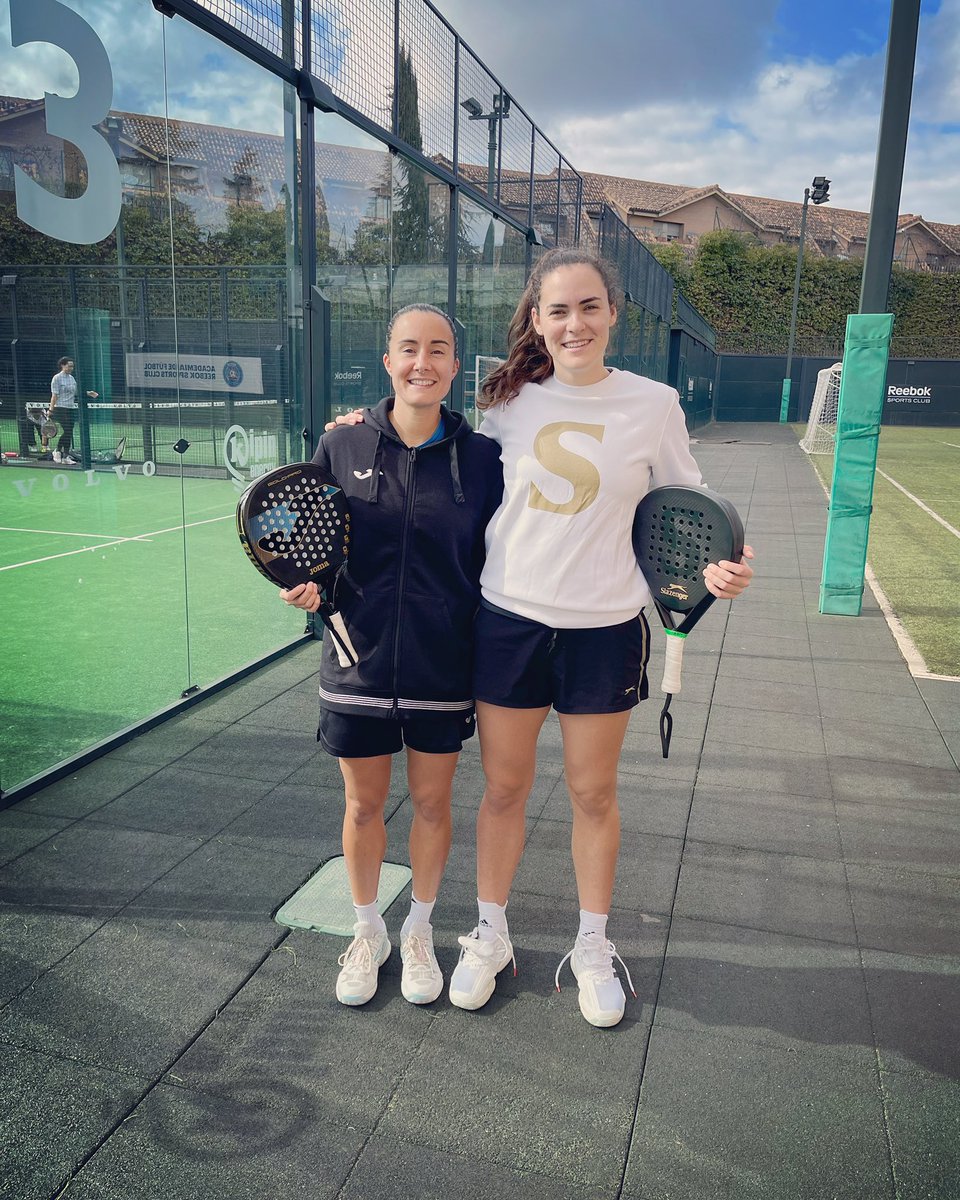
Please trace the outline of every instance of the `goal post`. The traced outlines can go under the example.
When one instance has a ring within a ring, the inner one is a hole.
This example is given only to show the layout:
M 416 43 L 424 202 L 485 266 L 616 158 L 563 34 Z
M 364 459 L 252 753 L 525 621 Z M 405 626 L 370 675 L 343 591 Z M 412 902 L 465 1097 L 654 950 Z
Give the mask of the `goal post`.
M 838 407 L 839 403 L 842 363 L 838 362 L 818 372 L 817 382 L 811 406 L 806 432 L 800 443 L 800 447 L 808 454 L 833 454 L 835 448 Z
M 465 407 L 475 429 L 482 414 L 477 407 L 477 401 L 483 381 L 489 374 L 503 363 L 503 359 L 493 356 L 477 354 L 474 360 L 474 370 L 472 380 L 468 378 L 467 383 L 472 383 L 472 391 L 468 385 Z

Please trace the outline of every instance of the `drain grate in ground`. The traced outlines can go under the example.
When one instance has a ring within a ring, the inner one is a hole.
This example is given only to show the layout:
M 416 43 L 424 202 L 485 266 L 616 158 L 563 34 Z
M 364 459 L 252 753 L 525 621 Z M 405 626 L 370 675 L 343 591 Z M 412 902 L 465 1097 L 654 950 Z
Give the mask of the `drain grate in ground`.
M 348 936 L 352 935 L 355 918 L 344 857 L 340 856 L 328 861 L 280 907 L 275 917 L 276 921 L 289 927 Z M 381 869 L 377 905 L 380 912 L 384 913 L 410 881 L 412 874 L 408 866 L 384 862 Z

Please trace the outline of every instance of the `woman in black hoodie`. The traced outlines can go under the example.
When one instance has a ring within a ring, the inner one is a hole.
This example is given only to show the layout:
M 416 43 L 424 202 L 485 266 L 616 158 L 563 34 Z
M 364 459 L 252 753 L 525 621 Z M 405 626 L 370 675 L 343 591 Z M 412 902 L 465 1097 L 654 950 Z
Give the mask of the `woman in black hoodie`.
M 422 304 L 401 309 L 390 323 L 384 363 L 395 393 L 364 413 L 362 426 L 333 430 L 322 437 L 313 460 L 332 472 L 347 494 L 351 517 L 351 554 L 333 601 L 343 616 L 360 659 L 356 666 L 343 668 L 328 637 L 321 652 L 319 741 L 339 762 L 345 785 L 344 852 L 357 921 L 353 941 L 342 956 L 336 996 L 343 1004 L 364 1005 L 376 992 L 379 968 L 392 948 L 376 904 L 380 870 L 386 850 L 384 815 L 393 754 L 406 747 L 408 784 L 414 812 L 409 845 L 413 879 L 412 907 L 401 931 L 402 993 L 411 1003 L 431 1003 L 444 986 L 433 948 L 431 914 L 451 842 L 451 784 L 462 742 L 473 734 L 475 723 L 472 694 L 473 618 L 478 604 L 485 527 L 501 501 L 502 483 L 498 445 L 474 433 L 462 416 L 442 406 L 459 367 L 453 323 L 441 310 Z M 315 583 L 281 592 L 285 602 L 312 612 L 320 605 Z

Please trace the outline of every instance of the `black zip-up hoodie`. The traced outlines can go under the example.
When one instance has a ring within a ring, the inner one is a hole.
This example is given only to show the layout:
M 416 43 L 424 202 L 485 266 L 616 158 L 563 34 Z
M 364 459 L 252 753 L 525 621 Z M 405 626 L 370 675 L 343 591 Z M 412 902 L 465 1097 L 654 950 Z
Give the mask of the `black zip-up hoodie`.
M 388 717 L 409 713 L 468 714 L 472 711 L 473 620 L 479 600 L 479 578 L 484 558 L 484 530 L 503 497 L 499 444 L 474 432 L 462 415 L 441 408 L 445 436 L 427 446 L 407 448 L 389 422 L 393 396 L 364 412 L 363 425 L 337 428 L 323 435 L 313 461 L 331 471 L 347 495 L 351 519 L 351 537 L 347 567 L 336 587 L 333 605 L 341 611 L 360 661 L 356 667 L 340 667 L 330 636 L 324 635 L 320 677 L 320 705 L 339 712 Z

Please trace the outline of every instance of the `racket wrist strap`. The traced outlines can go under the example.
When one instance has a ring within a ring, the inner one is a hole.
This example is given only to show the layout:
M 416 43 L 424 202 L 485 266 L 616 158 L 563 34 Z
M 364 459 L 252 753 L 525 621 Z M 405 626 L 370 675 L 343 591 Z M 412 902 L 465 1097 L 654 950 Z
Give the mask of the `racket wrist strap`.
M 659 722 L 659 726 L 662 754 L 663 759 L 667 759 L 668 757 L 673 725 L 673 719 L 672 715 L 669 711 L 672 695 L 668 693 L 661 711 Z

